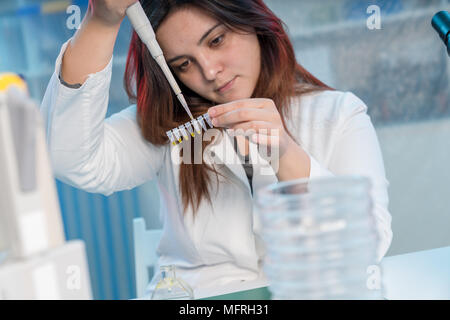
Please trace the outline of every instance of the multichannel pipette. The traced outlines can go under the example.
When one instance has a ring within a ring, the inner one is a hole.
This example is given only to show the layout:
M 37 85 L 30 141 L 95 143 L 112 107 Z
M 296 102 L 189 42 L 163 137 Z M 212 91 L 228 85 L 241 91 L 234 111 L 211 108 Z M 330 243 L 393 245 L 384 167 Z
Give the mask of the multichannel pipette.
M 162 50 L 157 42 L 155 33 L 148 18 L 143 9 L 139 1 L 138 1 L 126 9 L 126 13 L 135 31 L 141 40 L 148 48 L 152 56 L 158 64 L 163 72 L 174 92 L 180 102 L 192 120 L 194 119 L 190 111 L 182 93 L 165 60 Z
M 162 50 L 157 42 L 155 33 L 148 18 L 143 9 L 139 1 L 127 8 L 126 13 L 135 31 L 141 40 L 148 48 L 152 56 L 158 64 L 163 72 L 178 99 L 192 120 L 176 128 L 166 132 L 169 139 L 173 145 L 181 143 L 183 138 L 188 141 L 189 137 L 189 133 L 193 138 L 195 135 L 194 131 L 201 135 L 202 129 L 207 130 L 205 122 L 212 128 L 213 126 L 208 114 L 206 113 L 196 119 L 192 115 L 182 93 L 165 60 Z

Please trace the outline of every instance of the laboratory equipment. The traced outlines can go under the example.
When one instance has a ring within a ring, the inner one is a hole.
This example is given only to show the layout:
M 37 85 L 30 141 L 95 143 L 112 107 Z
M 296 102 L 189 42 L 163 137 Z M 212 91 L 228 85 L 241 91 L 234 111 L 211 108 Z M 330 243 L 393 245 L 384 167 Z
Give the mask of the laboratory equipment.
M 356 176 L 341 176 L 311 179 L 303 179 L 274 184 L 259 190 L 257 194 L 256 209 L 262 223 L 262 237 L 266 246 L 266 253 L 263 263 L 263 269 L 269 281 L 269 288 L 274 299 L 381 299 L 383 295 L 381 281 L 377 276 L 381 276 L 381 268 L 376 264 L 378 237 L 372 212 L 372 201 L 370 195 L 370 182 L 368 178 Z
M 432 24 L 433 28 L 437 31 L 440 37 L 446 46 L 448 55 L 450 56 L 450 13 L 447 11 L 440 11 L 433 16 L 432 20 Z
M 169 141 L 174 145 L 181 143 L 183 139 L 188 140 L 190 135 L 191 137 L 195 137 L 194 129 L 200 136 L 202 129 L 205 131 L 208 129 L 205 123 L 206 122 L 210 128 L 214 128 L 212 122 L 208 113 L 205 113 L 197 118 L 185 123 L 174 129 L 167 131 L 166 133 L 169 138 Z
M 0 193 L 0 218 L 3 226 L 7 226 L 3 232 L 10 241 L 8 245 L 11 255 L 15 257 L 25 257 L 63 244 L 64 238 L 60 213 L 54 184 L 45 145 L 45 139 L 37 107 L 26 95 L 23 90 L 26 86 L 20 78 L 11 74 L 4 74 L 1 79 L 3 91 L 0 95 L 0 181 L 2 181 L 2 189 Z M 8 82 L 12 85 L 7 87 Z
M 194 299 L 193 291 L 191 287 L 184 281 L 180 278 L 176 276 L 176 267 L 173 265 L 169 265 L 167 266 L 161 266 L 160 269 L 159 280 L 156 285 L 153 291 L 151 299 L 154 300 L 189 300 Z
M 163 53 L 156 39 L 155 33 L 148 18 L 143 9 L 139 1 L 127 8 L 126 13 L 135 31 L 141 40 L 148 48 L 152 56 L 158 64 L 166 77 L 170 85 L 178 99 L 192 120 L 178 127 L 168 131 L 166 133 L 171 143 L 175 145 L 182 142 L 183 138 L 188 141 L 189 135 L 193 137 L 195 136 L 194 130 L 200 135 L 202 131 L 201 129 L 207 130 L 205 123 L 206 122 L 212 129 L 213 125 L 207 113 L 195 119 L 194 118 L 191 113 L 183 95 L 165 60 Z
M 65 242 L 61 216 L 57 194 L 49 160 L 42 120 L 37 107 L 27 95 L 26 84 L 19 76 L 9 73 L 0 75 L 0 182 L 0 248 L 2 259 L 0 263 L 0 299 L 91 299 L 91 292 L 84 245 L 81 240 Z
M 141 40 L 148 48 L 152 56 L 160 67 L 178 99 L 192 120 L 194 119 L 190 111 L 182 93 L 165 60 L 162 50 L 157 42 L 155 33 L 148 18 L 145 13 L 139 1 L 138 1 L 127 8 L 126 13 L 135 31 Z

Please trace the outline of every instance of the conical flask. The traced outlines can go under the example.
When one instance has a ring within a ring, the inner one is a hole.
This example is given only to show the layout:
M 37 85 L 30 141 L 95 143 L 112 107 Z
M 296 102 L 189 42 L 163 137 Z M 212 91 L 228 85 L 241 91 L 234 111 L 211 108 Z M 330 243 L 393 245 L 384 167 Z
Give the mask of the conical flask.
M 170 265 L 166 266 L 160 266 L 160 279 L 155 288 L 152 295 L 151 300 L 187 300 L 194 299 L 193 291 L 189 285 L 184 281 L 180 278 L 176 278 L 175 265 Z

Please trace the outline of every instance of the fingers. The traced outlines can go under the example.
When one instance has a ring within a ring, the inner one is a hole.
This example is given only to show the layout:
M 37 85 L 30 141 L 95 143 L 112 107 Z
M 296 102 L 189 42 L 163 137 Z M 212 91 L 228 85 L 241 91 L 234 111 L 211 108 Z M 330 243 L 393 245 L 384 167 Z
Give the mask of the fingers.
M 258 133 L 260 132 L 265 133 L 273 131 L 275 135 L 279 130 L 277 129 L 279 129 L 277 125 L 271 122 L 258 120 L 253 120 L 255 121 L 249 121 L 235 124 L 231 126 L 231 129 L 236 132 L 245 133 L 243 134 L 248 135 L 252 133 Z
M 207 110 L 215 127 L 221 127 L 230 128 L 229 133 L 233 135 L 239 135 L 250 136 L 252 140 L 257 144 L 279 146 L 280 136 L 283 130 L 283 125 L 277 109 L 272 100 L 268 99 L 246 99 L 213 107 Z
M 216 106 L 209 108 L 208 112 L 211 117 L 216 117 L 228 112 L 239 109 L 246 108 L 266 108 L 274 103 L 271 99 L 254 98 L 252 99 L 246 99 L 235 101 L 228 103 Z
M 243 108 L 235 109 L 231 111 L 221 114 L 223 115 L 213 117 L 212 120 L 214 126 L 219 127 L 223 127 L 230 128 L 237 123 L 255 120 L 266 121 L 270 122 L 276 120 L 276 114 L 265 109 L 259 108 L 255 108 L 245 107 Z
M 269 123 L 262 121 L 254 121 L 250 122 L 244 123 L 234 126 L 232 130 L 231 128 L 227 130 L 228 134 L 236 136 L 240 136 L 241 135 L 249 137 L 251 141 L 259 145 L 265 145 L 273 147 L 278 148 L 280 147 L 281 141 L 280 143 L 282 133 L 277 127 Z

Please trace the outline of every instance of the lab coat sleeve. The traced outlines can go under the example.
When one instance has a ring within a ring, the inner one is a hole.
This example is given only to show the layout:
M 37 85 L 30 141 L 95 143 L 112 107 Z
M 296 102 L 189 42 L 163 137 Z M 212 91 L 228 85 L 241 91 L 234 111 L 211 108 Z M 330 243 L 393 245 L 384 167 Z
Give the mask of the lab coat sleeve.
M 378 262 L 385 255 L 390 246 L 392 239 L 391 220 L 391 216 L 388 210 L 388 190 L 389 183 L 385 175 L 385 170 L 381 151 L 376 133 L 371 121 L 367 113 L 367 106 L 360 99 L 350 92 L 344 92 L 340 100 L 339 105 L 338 129 L 335 131 L 338 136 L 331 155 L 328 167 L 326 168 L 317 161 L 314 157 L 310 155 L 311 162 L 310 177 L 341 175 L 362 175 L 370 178 L 372 185 L 371 195 L 374 207 L 374 215 L 380 240 L 377 254 Z
M 334 176 L 334 174 L 326 168 L 319 163 L 309 152 L 305 151 L 308 155 L 310 159 L 310 178 L 319 177 L 325 177 Z
M 117 191 L 130 189 L 154 178 L 162 165 L 165 148 L 148 143 L 142 136 L 136 120 L 136 106 L 133 105 L 105 120 L 108 105 L 110 84 L 112 69 L 112 59 L 104 69 L 96 73 L 89 75 L 87 80 L 77 89 L 67 87 L 61 83 L 58 76 L 61 65 L 61 60 L 69 41 L 63 45 L 55 65 L 55 70 L 49 83 L 40 108 L 45 122 L 47 141 L 50 157 L 55 177 L 66 183 L 89 192 L 99 193 L 109 195 Z

